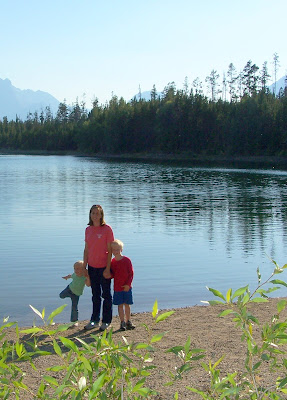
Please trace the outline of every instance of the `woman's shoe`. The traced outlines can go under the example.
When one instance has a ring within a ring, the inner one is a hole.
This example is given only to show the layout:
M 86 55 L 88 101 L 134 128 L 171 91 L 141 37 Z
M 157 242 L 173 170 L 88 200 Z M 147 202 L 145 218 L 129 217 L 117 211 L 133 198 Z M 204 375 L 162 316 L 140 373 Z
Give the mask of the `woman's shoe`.
M 104 331 L 109 327 L 110 323 L 107 323 L 103 322 L 99 329 L 101 330 L 99 331 Z
M 99 326 L 99 323 L 94 321 L 90 321 L 84 328 L 86 330 L 90 330 L 96 328 L 100 327 Z

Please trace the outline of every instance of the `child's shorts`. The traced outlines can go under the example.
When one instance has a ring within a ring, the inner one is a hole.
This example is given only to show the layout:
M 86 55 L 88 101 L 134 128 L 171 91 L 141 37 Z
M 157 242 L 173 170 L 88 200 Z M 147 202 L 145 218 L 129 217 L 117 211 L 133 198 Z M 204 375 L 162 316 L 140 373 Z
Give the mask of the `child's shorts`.
M 127 292 L 123 291 L 114 291 L 113 299 L 113 303 L 114 305 L 129 304 L 129 305 L 133 304 L 132 288 L 129 288 L 131 289 Z

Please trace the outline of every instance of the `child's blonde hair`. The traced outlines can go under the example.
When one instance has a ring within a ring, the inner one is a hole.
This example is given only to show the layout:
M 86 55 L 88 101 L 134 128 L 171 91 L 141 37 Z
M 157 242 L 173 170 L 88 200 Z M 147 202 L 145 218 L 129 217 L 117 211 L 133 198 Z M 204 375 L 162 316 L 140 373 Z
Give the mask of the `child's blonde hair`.
M 84 268 L 84 261 L 82 260 L 78 260 L 78 261 L 74 263 L 74 269 L 77 265 L 78 266 L 82 268 Z
M 112 243 L 111 241 L 111 245 L 116 244 L 121 248 L 122 251 L 124 246 L 124 245 L 122 241 L 118 239 L 115 239 Z

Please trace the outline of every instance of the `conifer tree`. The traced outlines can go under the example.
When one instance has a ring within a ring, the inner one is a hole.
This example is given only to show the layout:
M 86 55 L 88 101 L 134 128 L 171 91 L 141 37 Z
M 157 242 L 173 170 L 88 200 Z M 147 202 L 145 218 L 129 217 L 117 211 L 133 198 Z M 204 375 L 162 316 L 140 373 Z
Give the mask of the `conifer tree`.
M 273 58 L 274 74 L 274 83 L 273 94 L 276 95 L 276 89 L 277 75 L 280 64 L 279 61 L 279 57 L 277 53 L 274 53 Z
M 243 86 L 243 94 L 245 95 L 247 94 L 251 96 L 257 92 L 257 85 L 258 79 L 257 72 L 259 68 L 255 63 L 254 65 L 250 59 L 245 66 L 243 70 L 242 80 Z
M 207 82 L 209 92 L 211 93 L 211 100 L 214 101 L 216 100 L 217 96 L 219 93 L 220 92 L 218 88 L 218 81 L 219 75 L 216 70 L 213 69 L 210 74 L 210 75 L 206 77 L 205 81 Z
M 262 66 L 262 69 L 260 73 L 260 76 L 261 90 L 263 90 L 265 93 L 267 89 L 267 84 L 270 79 L 271 76 L 269 75 L 267 65 L 267 61 L 265 61 Z
M 227 75 L 227 82 L 229 86 L 229 91 L 230 101 L 232 102 L 237 100 L 236 89 L 236 82 L 238 79 L 238 75 L 237 75 L 235 66 L 232 64 L 234 63 L 230 63 L 228 68 Z

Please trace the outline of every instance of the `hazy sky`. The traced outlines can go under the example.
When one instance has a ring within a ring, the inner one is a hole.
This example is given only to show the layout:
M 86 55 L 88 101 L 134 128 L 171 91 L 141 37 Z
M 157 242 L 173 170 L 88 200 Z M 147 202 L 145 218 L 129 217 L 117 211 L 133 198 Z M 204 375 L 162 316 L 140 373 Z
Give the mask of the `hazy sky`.
M 9 78 L 13 85 L 21 89 L 43 90 L 50 93 L 60 101 L 66 99 L 69 104 L 75 103 L 77 96 L 82 101 L 84 93 L 88 107 L 96 96 L 102 104 L 110 99 L 113 94 L 128 100 L 138 93 L 140 85 L 142 91 L 151 90 L 154 84 L 159 92 L 169 83 L 174 81 L 178 89 L 182 88 L 186 76 L 190 84 L 198 76 L 203 82 L 214 68 L 220 75 L 220 82 L 231 61 L 239 72 L 250 59 L 261 68 L 264 61 L 268 62 L 269 72 L 273 79 L 273 54 L 278 53 L 280 66 L 277 78 L 286 75 L 287 67 L 286 24 L 287 0 L 117 0 L 52 0 L 48 1 L 30 0 L 0 0 L 1 21 L 0 26 L 1 48 L 0 79 Z

